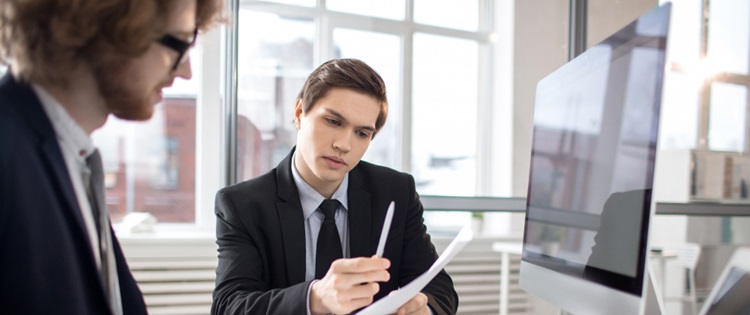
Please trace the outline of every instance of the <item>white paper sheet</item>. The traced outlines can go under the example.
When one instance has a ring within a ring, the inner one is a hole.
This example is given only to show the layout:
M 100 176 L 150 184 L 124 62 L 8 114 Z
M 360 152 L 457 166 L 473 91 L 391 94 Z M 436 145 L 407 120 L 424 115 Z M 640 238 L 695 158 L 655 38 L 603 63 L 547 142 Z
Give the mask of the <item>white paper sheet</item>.
M 357 313 L 359 315 L 377 315 L 392 314 L 396 312 L 398 308 L 407 302 L 419 293 L 455 256 L 459 252 L 469 243 L 473 236 L 469 225 L 465 225 L 461 230 L 457 236 L 443 252 L 431 267 L 424 273 L 405 286 L 391 294 L 379 300 Z

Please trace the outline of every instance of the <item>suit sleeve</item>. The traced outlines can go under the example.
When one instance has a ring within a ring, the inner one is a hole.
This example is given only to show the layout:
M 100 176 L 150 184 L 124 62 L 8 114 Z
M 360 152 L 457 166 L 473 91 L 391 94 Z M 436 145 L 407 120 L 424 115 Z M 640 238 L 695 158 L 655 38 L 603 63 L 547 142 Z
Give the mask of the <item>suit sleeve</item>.
M 216 197 L 216 206 L 218 257 L 218 265 L 216 273 L 216 287 L 213 293 L 212 314 L 306 314 L 306 295 L 309 282 L 305 282 L 281 289 L 269 289 L 269 275 L 263 262 L 265 254 L 256 243 L 260 241 L 259 231 L 247 229 L 239 219 L 231 199 L 227 193 L 220 189 Z M 252 209 L 242 209 L 248 211 Z
M 15 139 L 13 132 L 14 128 L 10 127 L 13 123 L 10 118 L 6 117 L 5 113 L 0 112 L 0 240 L 2 240 L 4 236 L 4 225 L 9 221 L 7 217 L 13 208 L 10 203 L 9 193 L 12 186 L 12 179 L 7 170 L 11 152 L 10 149 L 14 146 L 13 139 Z
M 420 275 L 432 265 L 438 256 L 424 225 L 423 214 L 423 207 L 416 192 L 414 178 L 408 175 L 410 198 L 405 230 L 406 232 L 404 241 L 402 275 L 400 286 L 404 286 Z M 440 271 L 422 291 L 428 298 L 428 304 L 435 314 L 455 314 L 458 306 L 458 296 L 454 289 L 452 279 L 444 270 Z

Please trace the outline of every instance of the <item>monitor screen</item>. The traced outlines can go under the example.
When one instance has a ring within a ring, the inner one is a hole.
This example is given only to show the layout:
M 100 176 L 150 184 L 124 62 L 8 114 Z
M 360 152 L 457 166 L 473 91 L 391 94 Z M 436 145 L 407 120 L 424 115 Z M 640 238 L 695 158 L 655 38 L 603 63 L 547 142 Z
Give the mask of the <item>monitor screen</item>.
M 546 77 L 537 85 L 533 138 L 521 274 L 524 288 L 524 264 L 528 273 L 542 271 L 557 274 L 640 298 L 643 288 L 649 221 L 651 213 L 651 196 L 665 61 L 670 5 L 666 4 L 650 11 Z M 535 292 L 531 292 L 544 297 L 545 292 Z

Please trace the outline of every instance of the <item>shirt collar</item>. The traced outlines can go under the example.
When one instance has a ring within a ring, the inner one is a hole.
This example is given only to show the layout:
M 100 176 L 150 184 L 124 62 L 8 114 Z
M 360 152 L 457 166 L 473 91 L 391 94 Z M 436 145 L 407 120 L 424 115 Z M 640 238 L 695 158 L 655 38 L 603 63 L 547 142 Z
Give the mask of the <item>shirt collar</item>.
M 293 177 L 298 190 L 305 220 L 306 220 L 314 213 L 325 198 L 306 182 L 302 178 L 296 168 L 295 163 L 296 151 L 292 157 L 290 165 Z M 339 186 L 330 199 L 337 199 L 342 205 L 344 209 L 348 211 L 348 200 L 347 196 L 348 186 L 348 180 L 349 174 L 347 173 Z
M 39 99 L 56 133 L 58 139 L 63 147 L 62 149 L 71 150 L 76 159 L 84 162 L 87 157 L 92 154 L 95 148 L 91 139 L 89 136 L 68 113 L 66 109 L 51 95 L 39 85 L 32 83 L 31 85 Z

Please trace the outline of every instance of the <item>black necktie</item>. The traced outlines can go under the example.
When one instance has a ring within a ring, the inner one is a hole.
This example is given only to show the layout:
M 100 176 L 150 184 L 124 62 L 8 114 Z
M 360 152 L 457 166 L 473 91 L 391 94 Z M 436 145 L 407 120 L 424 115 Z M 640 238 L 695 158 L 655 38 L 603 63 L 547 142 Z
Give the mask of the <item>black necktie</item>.
M 325 199 L 318 208 L 323 212 L 325 217 L 318 234 L 317 245 L 315 269 L 315 279 L 323 279 L 333 261 L 343 257 L 341 242 L 334 218 L 336 209 L 341 205 L 339 201 L 335 199 Z
M 89 187 L 89 200 L 93 216 L 96 224 L 98 235 L 100 253 L 100 277 L 106 291 L 107 299 L 114 314 L 122 314 L 122 309 L 116 267 L 112 250 L 111 252 L 112 244 L 109 219 L 105 202 L 104 191 L 103 165 L 99 151 L 95 150 L 86 160 L 88 166 L 91 172 Z

